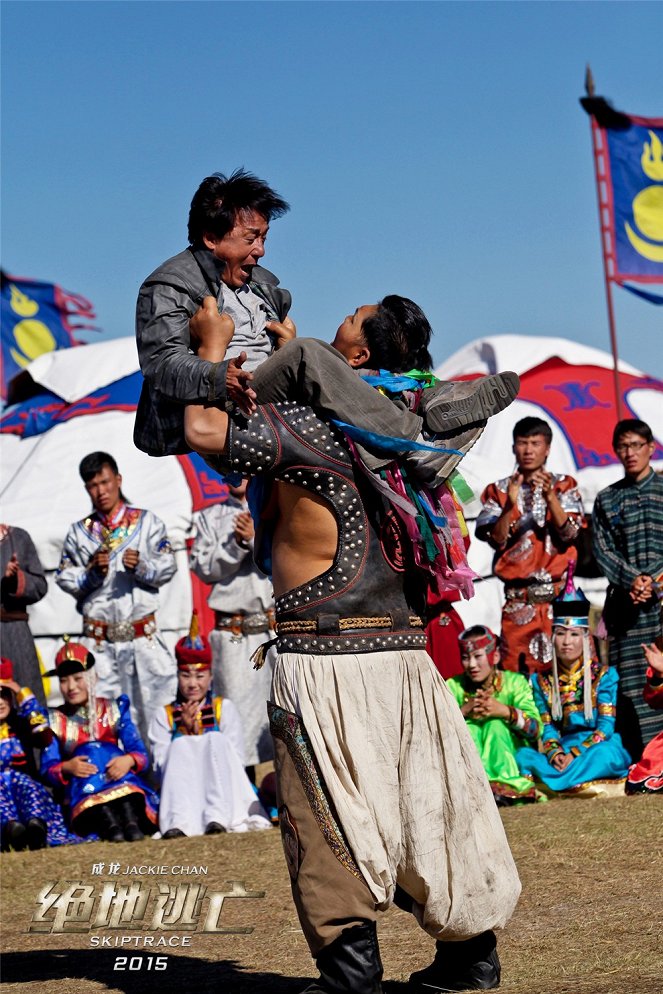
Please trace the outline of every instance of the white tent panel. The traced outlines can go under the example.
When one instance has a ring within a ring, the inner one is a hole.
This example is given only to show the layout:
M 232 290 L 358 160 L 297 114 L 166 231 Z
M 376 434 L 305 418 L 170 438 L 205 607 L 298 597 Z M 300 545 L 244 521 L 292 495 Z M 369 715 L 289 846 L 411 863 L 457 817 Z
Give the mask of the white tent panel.
M 447 379 L 474 374 L 488 374 L 510 369 L 520 374 L 541 364 L 552 357 L 558 357 L 568 363 L 578 365 L 594 365 L 606 368 L 613 368 L 613 359 L 609 353 L 562 338 L 518 335 L 498 335 L 475 340 L 452 354 L 435 372 L 440 378 Z M 636 375 L 643 375 L 634 367 L 620 360 L 619 371 Z
M 135 339 L 131 336 L 83 346 L 43 353 L 27 366 L 27 370 L 34 381 L 71 404 L 103 387 L 137 371 L 139 367 Z
M 2 436 L 3 470 L 3 488 L 2 499 L 4 520 L 26 529 L 31 535 L 46 569 L 55 569 L 59 563 L 61 547 L 69 524 L 90 512 L 90 502 L 78 472 L 79 461 L 88 453 L 98 450 L 108 451 L 116 460 L 123 478 L 122 488 L 132 504 L 150 509 L 165 521 L 173 547 L 182 548 L 191 527 L 191 496 L 182 470 L 174 457 L 159 459 L 149 457 L 135 448 L 132 441 L 133 415 L 118 410 L 95 415 L 79 417 L 51 429 L 42 435 L 23 440 L 11 435 Z

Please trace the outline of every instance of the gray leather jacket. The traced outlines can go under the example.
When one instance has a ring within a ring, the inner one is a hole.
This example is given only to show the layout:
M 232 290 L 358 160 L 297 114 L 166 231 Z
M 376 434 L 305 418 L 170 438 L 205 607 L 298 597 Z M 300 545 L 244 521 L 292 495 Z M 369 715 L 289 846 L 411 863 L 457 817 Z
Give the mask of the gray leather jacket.
M 160 265 L 144 282 L 139 291 L 136 312 L 136 337 L 139 360 L 144 379 L 134 427 L 134 444 L 154 457 L 188 452 L 184 437 L 184 404 L 188 402 L 224 402 L 227 362 L 213 363 L 199 358 L 190 351 L 189 321 L 207 295 L 218 297 L 224 263 L 215 258 L 209 250 L 189 248 Z M 249 286 L 264 301 L 270 318 L 283 320 L 291 307 L 291 294 L 280 287 L 278 279 L 266 269 L 255 265 Z

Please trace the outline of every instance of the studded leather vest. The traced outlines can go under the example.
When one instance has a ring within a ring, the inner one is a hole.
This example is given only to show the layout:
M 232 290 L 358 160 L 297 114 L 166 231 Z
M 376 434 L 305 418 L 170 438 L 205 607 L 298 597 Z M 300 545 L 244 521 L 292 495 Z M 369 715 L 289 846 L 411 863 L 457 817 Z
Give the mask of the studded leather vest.
M 225 468 L 247 475 L 267 474 L 269 478 L 302 487 L 323 500 L 334 515 L 338 529 L 338 543 L 333 563 L 326 571 L 300 587 L 288 591 L 275 601 L 279 651 L 322 653 L 353 653 L 426 646 L 421 615 L 425 608 L 425 578 L 414 565 L 408 540 L 400 521 L 352 459 L 343 432 L 319 418 L 309 408 L 287 403 L 261 406 L 248 420 L 236 415 L 231 419 Z

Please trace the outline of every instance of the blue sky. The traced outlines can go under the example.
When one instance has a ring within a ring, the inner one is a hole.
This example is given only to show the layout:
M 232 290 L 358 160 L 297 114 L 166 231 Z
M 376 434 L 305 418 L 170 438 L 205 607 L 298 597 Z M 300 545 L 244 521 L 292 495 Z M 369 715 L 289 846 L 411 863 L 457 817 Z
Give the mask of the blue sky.
M 186 220 L 191 196 L 203 176 L 242 165 L 269 181 L 293 206 L 271 229 L 265 263 L 294 294 L 293 316 L 301 333 L 330 339 L 343 315 L 392 291 L 410 296 L 424 308 L 436 332 L 433 348 L 436 363 L 473 338 L 500 333 L 562 336 L 609 349 L 589 124 L 579 105 L 586 61 L 593 67 L 598 91 L 627 113 L 662 117 L 661 50 L 663 7 L 657 3 L 219 2 L 3 2 L 3 265 L 10 273 L 54 281 L 93 300 L 104 335 L 132 335 L 136 288 L 157 264 L 186 246 Z M 662 310 L 614 290 L 620 355 L 649 373 L 663 376 Z

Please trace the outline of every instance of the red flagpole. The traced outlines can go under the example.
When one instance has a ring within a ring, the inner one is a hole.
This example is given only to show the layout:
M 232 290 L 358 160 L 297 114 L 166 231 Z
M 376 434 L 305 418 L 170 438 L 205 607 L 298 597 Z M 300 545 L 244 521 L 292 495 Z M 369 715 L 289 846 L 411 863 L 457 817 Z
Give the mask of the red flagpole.
M 606 161 L 607 151 L 602 130 L 592 115 L 590 121 L 594 156 L 594 160 L 604 272 L 610 339 L 613 358 L 613 370 L 616 414 L 618 422 L 623 416 L 623 409 L 619 377 L 617 337 L 612 296 L 612 285 L 614 273 L 614 262 L 609 207 L 607 197 L 606 172 Z M 590 68 L 587 65 L 586 78 L 586 91 L 588 96 L 594 96 L 594 83 Z

